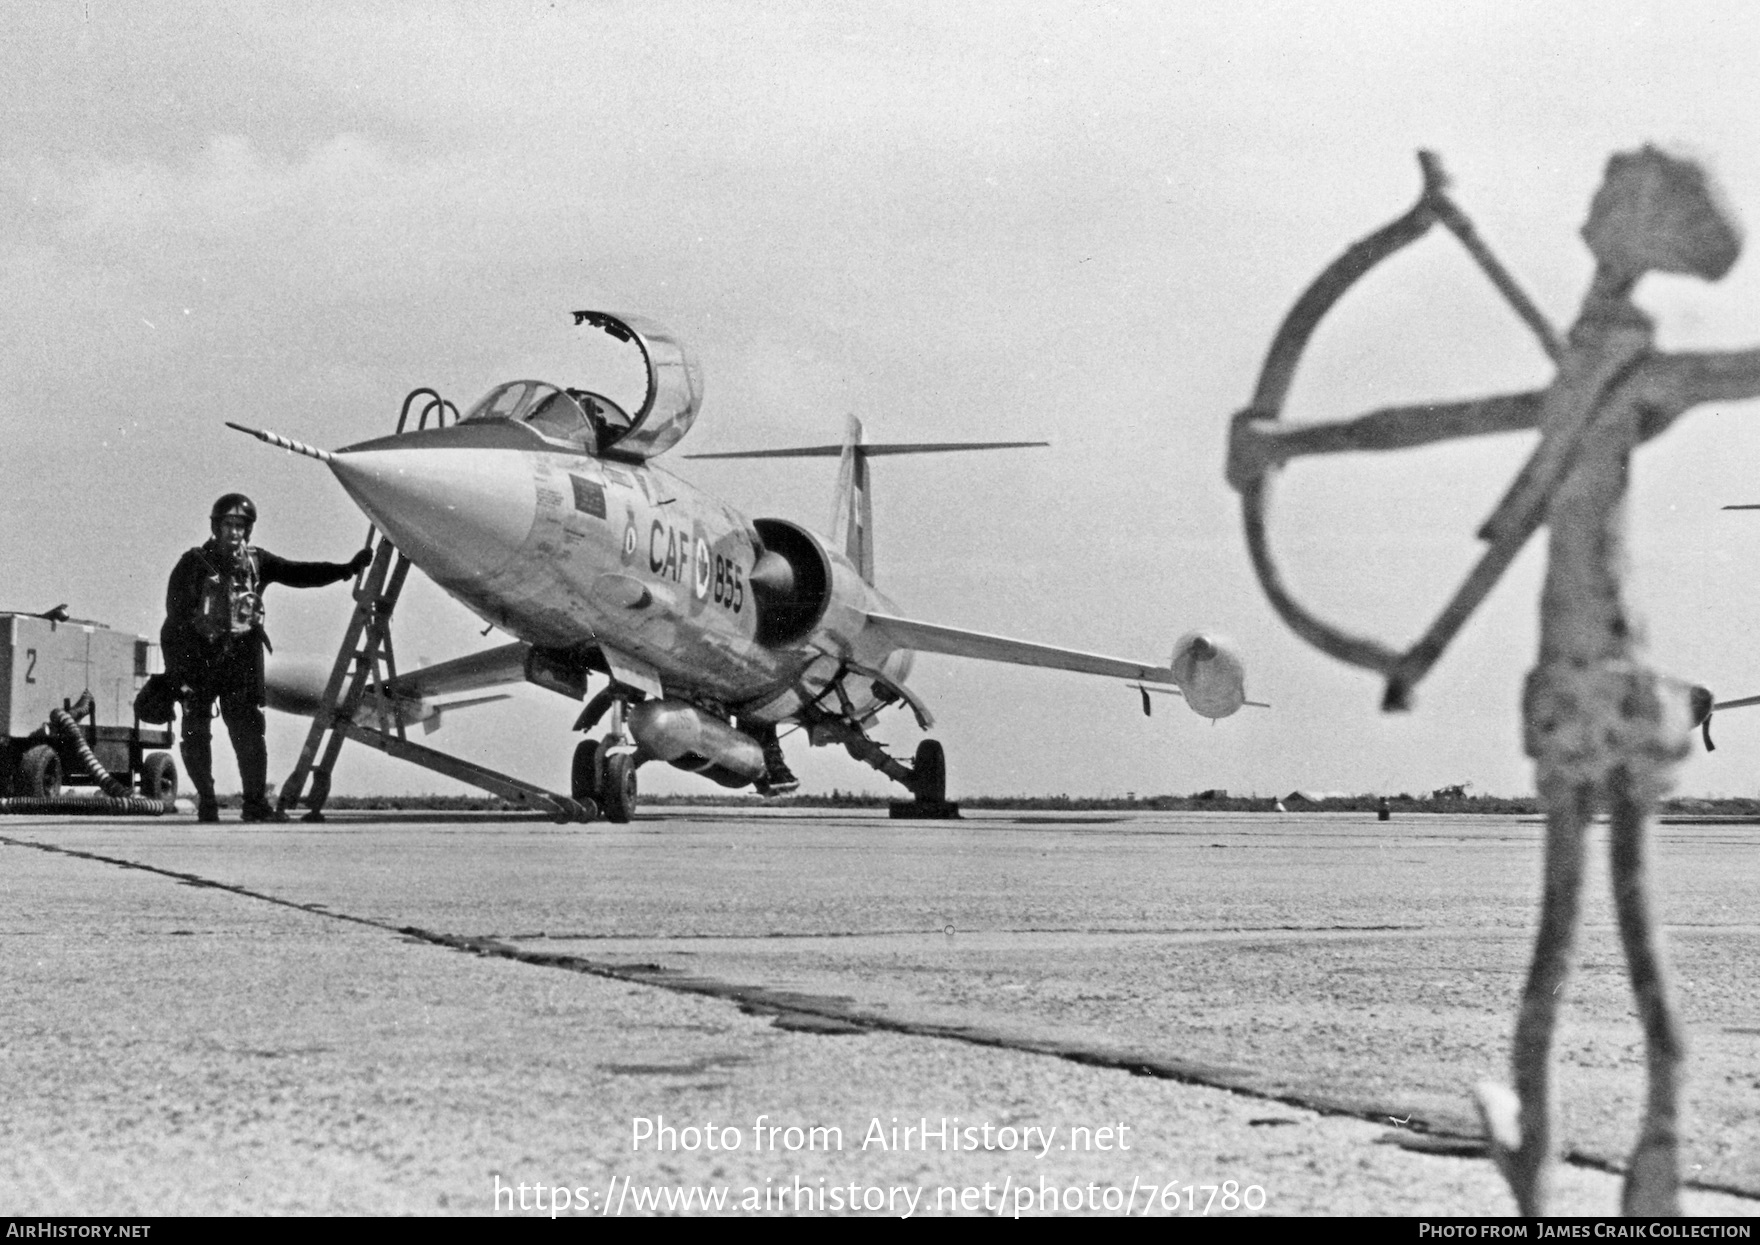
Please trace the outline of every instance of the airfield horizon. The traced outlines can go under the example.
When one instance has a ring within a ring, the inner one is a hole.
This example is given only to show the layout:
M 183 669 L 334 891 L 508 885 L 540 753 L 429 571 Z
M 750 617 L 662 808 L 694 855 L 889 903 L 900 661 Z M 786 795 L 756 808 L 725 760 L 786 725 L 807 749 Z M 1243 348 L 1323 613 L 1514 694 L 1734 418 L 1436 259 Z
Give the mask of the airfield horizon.
M 1378 813 L 1384 800 L 1391 815 L 1543 815 L 1538 796 L 1463 795 L 1446 796 L 1317 793 L 1294 789 L 1279 795 L 1212 793 L 1143 795 L 987 795 L 955 796 L 953 802 L 961 809 L 975 811 L 1062 811 L 1268 813 Z M 756 810 L 879 810 L 898 802 L 896 797 L 834 789 L 830 792 L 800 793 L 778 798 L 731 794 L 643 794 L 642 809 L 723 808 L 745 812 Z M 336 811 L 532 812 L 492 795 L 423 794 L 331 795 L 325 808 Z M 1760 797 L 1718 797 L 1676 796 L 1661 802 L 1663 818 L 1760 819 Z M 219 796 L 221 808 L 238 808 L 244 797 L 234 791 Z

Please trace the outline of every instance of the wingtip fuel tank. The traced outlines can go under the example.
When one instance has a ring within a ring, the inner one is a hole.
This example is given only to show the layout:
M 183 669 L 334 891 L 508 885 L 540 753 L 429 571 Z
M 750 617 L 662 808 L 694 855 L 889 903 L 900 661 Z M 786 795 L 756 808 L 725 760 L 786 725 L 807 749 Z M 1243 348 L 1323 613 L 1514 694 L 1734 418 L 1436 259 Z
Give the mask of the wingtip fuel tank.
M 1232 641 L 1214 633 L 1192 632 L 1181 636 L 1174 646 L 1171 665 L 1174 680 L 1192 710 L 1207 718 L 1218 719 L 1232 715 L 1246 703 L 1244 663 Z

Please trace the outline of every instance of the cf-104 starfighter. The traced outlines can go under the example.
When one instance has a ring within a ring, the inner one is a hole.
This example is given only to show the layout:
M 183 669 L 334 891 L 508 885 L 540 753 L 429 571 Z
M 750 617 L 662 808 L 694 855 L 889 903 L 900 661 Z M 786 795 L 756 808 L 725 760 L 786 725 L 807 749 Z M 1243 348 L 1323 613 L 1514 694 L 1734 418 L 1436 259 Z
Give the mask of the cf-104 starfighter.
M 932 715 L 905 683 L 916 651 L 1112 676 L 1137 685 L 1147 712 L 1150 690 L 1173 692 L 1212 720 L 1234 714 L 1246 701 L 1242 660 L 1222 639 L 1194 632 L 1178 639 L 1168 665 L 1109 657 L 949 627 L 907 617 L 874 587 L 868 460 L 884 455 L 978 450 L 1036 443 L 866 444 L 853 417 L 842 444 L 699 457 L 837 457 L 839 472 L 832 530 L 827 538 L 789 520 L 746 516 L 660 467 L 655 460 L 686 435 L 698 415 L 703 391 L 701 369 L 684 344 L 664 327 L 634 315 L 574 312 L 579 332 L 609 335 L 611 348 L 638 354 L 646 394 L 629 411 L 593 387 L 522 378 L 495 387 L 458 419 L 387 436 L 329 451 L 233 425 L 273 444 L 322 460 L 395 549 L 457 600 L 516 641 L 475 655 L 380 680 L 367 697 L 344 709 L 357 732 L 375 705 L 414 706 L 417 719 L 435 699 L 527 679 L 584 698 L 594 677 L 606 679 L 575 725 L 584 732 L 609 719 L 602 741 L 584 740 L 574 754 L 572 798 L 580 808 L 627 822 L 637 801 L 637 767 L 654 759 L 697 772 L 719 784 L 775 793 L 795 786 L 778 742 L 778 727 L 799 725 L 813 745 L 838 745 L 904 786 L 914 797 L 901 815 L 950 815 L 941 746 L 925 738 L 909 764 L 891 756 L 869 736 L 875 718 L 886 706 L 905 705 L 926 732 Z

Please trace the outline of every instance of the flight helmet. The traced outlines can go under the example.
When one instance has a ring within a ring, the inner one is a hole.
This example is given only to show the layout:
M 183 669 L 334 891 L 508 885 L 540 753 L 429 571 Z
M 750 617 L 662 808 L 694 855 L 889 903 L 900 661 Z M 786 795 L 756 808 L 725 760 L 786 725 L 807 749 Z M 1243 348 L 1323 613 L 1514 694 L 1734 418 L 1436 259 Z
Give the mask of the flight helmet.
M 210 521 L 211 529 L 217 536 L 222 519 L 234 516 L 242 517 L 247 526 L 247 530 L 254 527 L 257 517 L 256 507 L 249 497 L 241 493 L 229 493 L 216 500 L 210 512 Z

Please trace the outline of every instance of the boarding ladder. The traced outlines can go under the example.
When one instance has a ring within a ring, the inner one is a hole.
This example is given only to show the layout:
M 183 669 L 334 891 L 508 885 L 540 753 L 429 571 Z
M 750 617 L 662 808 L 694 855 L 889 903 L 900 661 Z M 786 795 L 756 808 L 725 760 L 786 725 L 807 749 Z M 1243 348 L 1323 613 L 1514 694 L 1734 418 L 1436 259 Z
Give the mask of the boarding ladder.
M 345 740 L 352 739 L 392 756 L 489 791 L 517 805 L 544 812 L 559 822 L 592 820 L 597 811 L 590 802 L 576 800 L 407 740 L 399 705 L 383 689 L 398 677 L 389 625 L 411 563 L 375 526 L 369 526 L 367 544 L 373 560 L 352 594 L 356 603 L 300 756 L 279 795 L 278 808 L 285 813 L 303 801 L 308 810 L 302 820 L 322 823 L 333 769 Z M 426 426 L 431 415 L 443 427 L 448 410 L 456 420 L 457 409 L 430 388 L 414 389 L 405 399 L 396 432 L 403 433 L 416 402 L 426 399 L 418 418 L 418 430 Z

